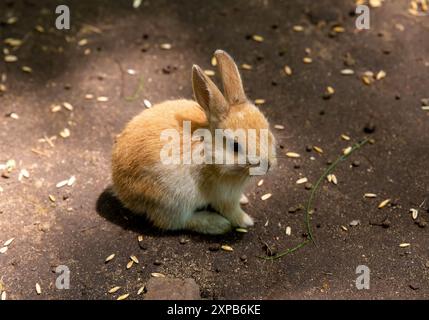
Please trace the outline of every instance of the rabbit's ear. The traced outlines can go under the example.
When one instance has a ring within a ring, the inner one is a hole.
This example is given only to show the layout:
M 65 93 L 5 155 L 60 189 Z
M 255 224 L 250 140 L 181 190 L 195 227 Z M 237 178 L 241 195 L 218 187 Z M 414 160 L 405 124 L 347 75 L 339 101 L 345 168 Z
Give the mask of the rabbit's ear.
M 218 63 L 220 73 L 223 85 L 225 97 L 229 104 L 233 105 L 242 103 L 247 100 L 244 90 L 240 74 L 236 64 L 233 59 L 229 54 L 222 50 L 216 50 L 215 54 L 214 54 Z
M 229 105 L 220 91 L 210 78 L 203 72 L 199 66 L 193 64 L 192 73 L 192 83 L 194 95 L 196 100 L 200 106 L 204 109 L 208 119 L 210 123 L 219 122 L 227 114 L 229 109 Z

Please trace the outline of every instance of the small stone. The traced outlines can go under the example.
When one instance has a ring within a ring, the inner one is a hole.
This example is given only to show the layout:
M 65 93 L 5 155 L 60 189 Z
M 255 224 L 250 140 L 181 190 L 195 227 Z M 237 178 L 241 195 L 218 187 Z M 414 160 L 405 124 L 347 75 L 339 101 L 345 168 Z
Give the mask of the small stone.
M 244 262 L 248 261 L 247 260 L 247 256 L 246 255 L 242 255 L 241 257 L 240 255 L 240 260 Z
M 313 187 L 312 183 L 308 182 L 306 183 L 305 184 L 305 189 L 307 190 L 311 190 Z
M 306 149 L 307 152 L 311 152 L 313 150 L 313 146 L 309 145 L 307 145 L 305 149 Z
M 376 127 L 374 123 L 368 122 L 370 123 L 367 123 L 364 127 L 364 129 L 363 129 L 365 133 L 370 134 L 374 133 L 376 129 Z
M 423 228 L 427 227 L 427 222 L 422 219 L 419 219 L 414 222 L 421 228 Z
M 156 260 L 152 263 L 157 266 L 158 266 L 162 265 L 162 261 L 158 260 Z
M 354 66 L 356 63 L 355 59 L 352 57 L 350 53 L 347 53 L 344 57 L 344 65 L 348 67 Z
M 381 226 L 382 224 L 382 227 L 387 229 L 388 228 L 391 226 L 391 223 L 389 219 L 387 218 L 382 222 Z
M 352 166 L 355 167 L 359 167 L 360 165 L 360 161 L 356 160 L 355 159 L 352 163 Z
M 421 105 L 424 106 L 429 106 L 429 98 L 425 98 L 421 99 Z
M 354 227 L 355 226 L 356 226 L 360 224 L 360 220 L 354 220 L 350 222 L 349 225 Z
M 413 290 L 418 290 L 420 289 L 420 285 L 416 283 L 413 283 L 408 286 Z
M 183 245 L 187 243 L 189 241 L 184 238 L 181 238 L 179 241 L 179 243 Z
M 208 249 L 209 249 L 209 251 L 215 252 L 220 250 L 221 246 L 222 245 L 215 243 L 217 244 L 211 244 Z

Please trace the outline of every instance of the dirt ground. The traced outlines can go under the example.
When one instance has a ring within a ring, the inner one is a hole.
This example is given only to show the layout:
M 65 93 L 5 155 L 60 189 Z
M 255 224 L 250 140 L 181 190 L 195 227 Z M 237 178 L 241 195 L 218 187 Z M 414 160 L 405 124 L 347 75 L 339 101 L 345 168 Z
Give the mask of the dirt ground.
M 206 299 L 354 299 L 429 298 L 429 201 L 429 112 L 422 109 L 421 99 L 428 98 L 429 46 L 429 17 L 409 14 L 410 1 L 384 1 L 380 8 L 371 8 L 371 28 L 359 31 L 355 28 L 354 1 L 272 1 L 268 0 L 218 1 L 144 1 L 138 9 L 133 9 L 131 1 L 90 1 L 6 0 L 0 2 L 0 35 L 3 51 L 0 68 L 4 93 L 0 92 L 0 165 L 15 159 L 16 167 L 0 176 L 0 244 L 14 237 L 7 251 L 0 255 L 0 284 L 9 299 L 113 299 L 130 292 L 129 299 L 143 299 L 136 292 L 156 271 L 169 277 L 194 278 Z M 144 98 L 155 104 L 169 98 L 192 97 L 190 77 L 192 64 L 215 70 L 210 63 L 211 54 L 218 48 L 228 51 L 239 64 L 248 63 L 253 69 L 241 72 L 250 99 L 266 99 L 261 108 L 273 124 L 282 124 L 286 130 L 274 130 L 278 143 L 279 163 L 258 188 L 256 179 L 247 193 L 250 202 L 245 209 L 257 222 L 246 234 L 233 232 L 219 238 L 183 232 L 161 232 L 129 213 L 106 191 L 110 183 L 110 154 L 114 138 L 131 118 L 145 108 Z M 296 246 L 305 238 L 305 211 L 289 209 L 306 204 L 311 192 L 295 181 L 305 176 L 313 185 L 330 162 L 336 159 L 344 149 L 367 136 L 376 142 L 365 146 L 336 168 L 337 185 L 324 181 L 317 193 L 312 221 L 317 245 L 310 244 L 280 259 L 268 261 L 256 257 L 267 254 L 264 243 L 277 252 Z M 71 9 L 71 30 L 55 30 L 55 6 L 66 3 Z M 71 271 L 70 290 L 55 289 L 55 267 L 66 265 Z M 355 285 L 357 265 L 366 265 L 370 270 L 370 290 L 358 290 Z M 365 71 L 386 71 L 386 77 L 366 85 L 360 78 Z M 233 246 L 234 252 L 210 251 L 217 243 Z M 53 105 L 69 102 L 74 108 L 52 112 Z M 22 39 L 23 43 L 16 47 L 3 43 L 6 38 Z M 57 188 L 56 183 L 76 177 L 74 185 Z M 141 262 L 126 270 L 130 255 L 135 255 Z M 328 85 L 336 91 L 329 100 L 322 97 Z M 285 157 L 287 151 L 298 152 L 302 157 L 295 159 Z M 3 56 L 17 55 L 17 62 L 5 62 Z M 323 148 L 322 153 L 307 151 L 308 145 Z M 341 75 L 342 69 L 354 69 L 355 75 Z M 106 293 L 113 286 L 122 286 L 116 294 Z M 410 214 L 411 207 L 420 213 L 415 221 Z M 392 199 L 383 209 L 377 207 L 384 199 Z M 273 196 L 265 202 L 259 198 L 267 192 Z M 292 76 L 285 75 L 285 64 L 292 68 Z M 364 198 L 364 193 L 376 193 L 378 198 Z M 171 50 L 160 49 L 162 43 L 172 44 Z M 263 36 L 264 42 L 251 39 L 254 34 Z M 305 56 L 312 57 L 312 64 L 302 63 Z M 117 256 L 108 263 L 103 262 L 111 253 Z M 37 296 L 35 284 L 39 283 L 43 292 Z M 32 73 L 23 72 L 22 66 L 31 67 Z M 360 220 L 357 226 L 349 226 L 352 220 Z M 139 245 L 137 235 L 143 235 L 144 241 Z M 302 31 L 293 30 L 296 25 L 304 26 Z M 108 97 L 108 101 L 97 101 L 97 97 Z M 350 142 L 341 138 L 342 133 L 349 136 Z M 292 231 L 289 237 L 285 231 L 289 225 Z

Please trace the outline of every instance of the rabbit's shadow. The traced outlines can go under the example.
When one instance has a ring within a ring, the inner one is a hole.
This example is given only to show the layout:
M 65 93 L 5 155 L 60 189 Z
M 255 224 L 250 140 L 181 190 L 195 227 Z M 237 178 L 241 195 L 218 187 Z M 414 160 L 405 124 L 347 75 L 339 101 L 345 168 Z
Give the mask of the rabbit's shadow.
M 143 234 L 155 237 L 183 237 L 185 236 L 199 242 L 216 243 L 228 241 L 228 242 L 233 243 L 241 240 L 242 235 L 235 232 L 231 232 L 226 234 L 217 236 L 200 234 L 185 230 L 177 231 L 170 231 L 162 230 L 156 227 L 147 219 L 144 216 L 135 214 L 123 206 L 119 199 L 115 197 L 115 196 L 110 185 L 99 196 L 96 203 L 96 210 L 99 215 L 110 222 L 115 224 L 126 230 L 130 230 L 139 234 Z

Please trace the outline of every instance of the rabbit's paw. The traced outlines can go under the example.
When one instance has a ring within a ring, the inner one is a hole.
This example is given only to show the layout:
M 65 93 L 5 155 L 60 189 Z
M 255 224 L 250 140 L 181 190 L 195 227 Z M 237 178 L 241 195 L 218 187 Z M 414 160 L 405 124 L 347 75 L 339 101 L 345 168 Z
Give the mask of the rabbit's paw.
M 254 225 L 254 221 L 253 218 L 243 211 L 241 209 L 240 211 L 234 214 L 227 217 L 231 222 L 233 226 L 238 227 L 245 228 L 250 227 Z

